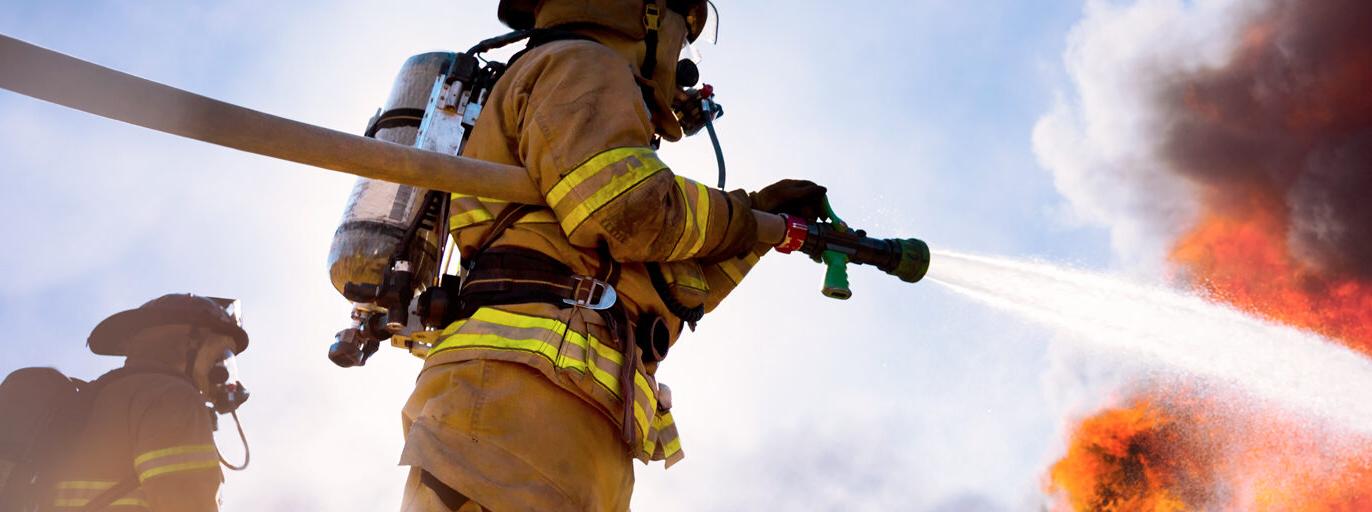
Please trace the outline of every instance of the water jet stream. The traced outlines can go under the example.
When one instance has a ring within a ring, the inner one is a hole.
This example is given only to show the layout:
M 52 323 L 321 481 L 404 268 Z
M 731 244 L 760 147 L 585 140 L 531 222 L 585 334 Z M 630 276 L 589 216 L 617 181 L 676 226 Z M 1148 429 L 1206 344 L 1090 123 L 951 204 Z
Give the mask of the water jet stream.
M 1293 411 L 1306 412 L 1344 429 L 1372 435 L 1372 360 L 1321 336 L 1257 318 L 1193 294 L 1162 287 L 1134 283 L 1115 276 L 1046 264 L 936 250 L 928 278 L 975 300 L 1075 335 L 1076 340 L 1124 357 L 1137 356 L 1247 392 Z

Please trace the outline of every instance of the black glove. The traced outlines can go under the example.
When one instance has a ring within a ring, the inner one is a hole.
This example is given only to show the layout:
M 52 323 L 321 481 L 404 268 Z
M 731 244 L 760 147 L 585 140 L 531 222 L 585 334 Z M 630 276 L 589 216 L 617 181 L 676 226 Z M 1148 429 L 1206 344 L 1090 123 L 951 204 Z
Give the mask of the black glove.
M 792 216 L 800 218 L 812 223 L 818 220 L 827 220 L 826 205 L 826 188 L 807 180 L 784 179 L 755 192 L 749 194 L 753 209 L 779 214 L 783 213 Z

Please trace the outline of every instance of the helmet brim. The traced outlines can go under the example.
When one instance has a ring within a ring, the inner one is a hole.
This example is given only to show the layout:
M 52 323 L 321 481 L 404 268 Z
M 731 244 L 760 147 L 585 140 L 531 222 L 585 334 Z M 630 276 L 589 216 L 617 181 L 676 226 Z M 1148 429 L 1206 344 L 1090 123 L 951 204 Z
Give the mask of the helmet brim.
M 164 311 L 150 310 L 146 308 L 136 308 L 117 313 L 100 322 L 93 330 L 87 340 L 90 350 L 97 355 L 128 356 L 128 341 L 139 331 L 155 326 L 182 324 L 201 325 L 208 319 L 197 318 L 195 314 L 179 314 L 174 317 Z M 249 341 L 246 331 L 240 327 L 225 324 L 212 326 L 211 329 L 231 337 L 234 341 L 234 354 L 243 352 L 247 348 Z

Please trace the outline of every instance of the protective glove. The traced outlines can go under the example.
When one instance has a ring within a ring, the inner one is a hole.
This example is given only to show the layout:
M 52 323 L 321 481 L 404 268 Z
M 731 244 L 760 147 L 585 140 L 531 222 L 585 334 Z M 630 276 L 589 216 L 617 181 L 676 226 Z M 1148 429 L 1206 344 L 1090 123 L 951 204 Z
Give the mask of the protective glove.
M 753 209 L 779 214 L 783 213 L 792 216 L 804 219 L 811 223 L 828 218 L 825 207 L 827 189 L 808 180 L 784 179 L 749 195 Z

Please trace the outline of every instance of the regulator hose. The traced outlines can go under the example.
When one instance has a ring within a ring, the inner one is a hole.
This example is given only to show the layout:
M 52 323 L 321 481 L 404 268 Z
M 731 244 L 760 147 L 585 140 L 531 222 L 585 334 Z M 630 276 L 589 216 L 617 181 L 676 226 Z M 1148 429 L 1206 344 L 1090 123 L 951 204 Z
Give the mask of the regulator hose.
M 230 463 L 223 457 L 222 453 L 218 453 L 219 461 L 224 467 L 233 471 L 241 471 L 248 467 L 250 460 L 250 449 L 241 423 L 235 411 L 229 413 L 234 421 L 239 436 L 244 448 L 244 459 L 241 465 L 235 465 Z

